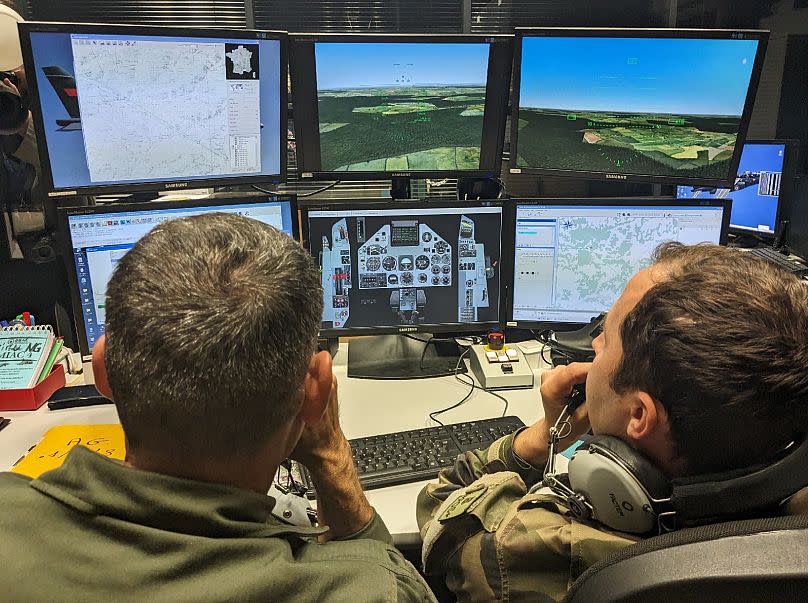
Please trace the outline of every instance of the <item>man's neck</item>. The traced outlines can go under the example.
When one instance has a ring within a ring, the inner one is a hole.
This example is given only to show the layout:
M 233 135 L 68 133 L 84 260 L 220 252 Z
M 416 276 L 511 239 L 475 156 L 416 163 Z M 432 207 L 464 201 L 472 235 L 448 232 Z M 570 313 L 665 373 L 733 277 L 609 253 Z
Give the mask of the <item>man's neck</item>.
M 264 462 L 257 458 L 248 460 L 217 461 L 207 460 L 195 461 L 185 460 L 179 461 L 157 457 L 128 450 L 124 463 L 133 468 L 190 480 L 225 485 L 264 494 L 269 490 L 280 463 L 280 459 Z

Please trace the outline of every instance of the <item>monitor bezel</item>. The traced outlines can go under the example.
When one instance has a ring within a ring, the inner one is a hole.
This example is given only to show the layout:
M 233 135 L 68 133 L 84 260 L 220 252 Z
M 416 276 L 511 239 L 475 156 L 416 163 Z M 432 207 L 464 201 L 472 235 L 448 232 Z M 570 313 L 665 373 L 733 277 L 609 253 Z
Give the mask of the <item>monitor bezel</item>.
M 786 208 L 790 207 L 795 184 L 797 161 L 797 152 L 799 145 L 799 141 L 792 139 L 747 139 L 741 149 L 751 144 L 762 145 L 784 145 L 784 153 L 780 193 L 778 197 L 775 219 L 775 226 L 773 231 L 764 231 L 733 225 L 730 221 L 729 228 L 729 234 L 741 236 L 754 236 L 769 240 L 773 240 L 781 227 L 782 221 L 787 213 Z M 732 199 L 732 190 L 726 195 Z M 678 186 L 676 199 L 690 199 L 678 197 Z M 688 185 L 678 185 L 688 187 Z
M 535 330 L 550 329 L 560 331 L 570 331 L 583 327 L 587 322 L 564 322 L 514 319 L 513 297 L 514 281 L 516 224 L 517 207 L 523 205 L 590 206 L 601 206 L 605 207 L 616 206 L 662 207 L 679 206 L 684 208 L 701 206 L 708 207 L 721 207 L 723 211 L 721 228 L 719 236 L 719 245 L 726 245 L 728 238 L 728 228 L 731 211 L 731 198 L 695 200 L 699 203 L 688 203 L 684 200 L 654 197 L 618 197 L 604 198 L 576 198 L 572 199 L 548 198 L 512 198 L 507 207 L 505 218 L 507 222 L 503 231 L 504 241 L 511 253 L 501 259 L 505 264 L 503 270 L 507 271 L 505 281 L 506 327 Z
M 291 224 L 294 239 L 299 241 L 299 228 L 297 199 L 295 195 L 273 195 L 250 193 L 239 196 L 230 193 L 220 197 L 214 195 L 203 199 L 181 200 L 158 200 L 149 202 L 129 203 L 110 203 L 91 206 L 66 206 L 57 209 L 56 237 L 58 248 L 63 258 L 68 280 L 73 319 L 81 353 L 83 357 L 89 356 L 92 352 L 87 341 L 86 327 L 82 313 L 78 279 L 76 271 L 68 219 L 73 216 L 173 209 L 192 209 L 198 207 L 226 205 L 256 204 L 270 202 L 282 202 L 286 201 L 290 202 Z
M 531 167 L 517 165 L 518 150 L 522 52 L 523 37 L 585 37 L 624 38 L 735 39 L 740 35 L 759 41 L 733 155 L 730 161 L 728 177 L 734 179 L 740 160 L 740 150 L 746 138 L 762 70 L 769 35 L 769 31 L 748 29 L 726 30 L 643 28 L 632 29 L 622 28 L 515 28 L 513 72 L 513 92 L 510 145 L 509 172 L 515 174 L 561 176 L 591 179 L 683 185 L 727 185 L 728 179 L 704 178 L 685 178 L 647 174 L 633 174 Z
M 506 125 L 507 125 L 513 56 L 514 35 L 499 34 L 371 34 L 290 33 L 289 56 L 292 90 L 291 96 L 294 116 L 297 166 L 298 177 L 302 180 L 349 180 L 356 181 L 399 178 L 495 178 L 501 175 Z M 312 104 L 305 101 L 303 78 L 313 78 L 316 92 L 316 74 L 304 73 L 299 64 L 299 47 L 318 42 L 363 43 L 484 43 L 491 45 L 496 42 L 509 44 L 507 65 L 500 65 L 498 70 L 493 58 L 489 56 L 483 136 L 481 140 L 481 153 L 486 147 L 485 135 L 486 120 L 491 119 L 497 123 L 489 123 L 489 128 L 496 133 L 493 169 L 459 170 L 367 171 L 330 171 L 307 169 L 306 146 L 319 147 L 319 117 L 315 114 L 300 116 L 300 108 Z M 490 99 L 488 93 L 492 76 L 504 78 L 501 99 Z M 300 143 L 313 133 L 314 128 L 318 130 L 316 137 L 312 136 L 310 142 Z M 495 113 L 488 118 L 489 109 Z M 304 126 L 302 136 L 300 124 Z
M 502 259 L 506 249 L 505 239 L 507 204 L 499 199 L 470 201 L 466 202 L 437 200 L 403 201 L 371 201 L 354 199 L 333 201 L 307 201 L 303 200 L 299 202 L 300 220 L 303 247 L 311 254 L 309 227 L 309 212 L 318 210 L 333 211 L 393 210 L 405 214 L 423 209 L 472 209 L 480 207 L 501 207 L 500 254 L 498 292 L 499 306 L 496 320 L 467 323 L 452 323 L 359 327 L 320 329 L 320 338 L 332 338 L 373 335 L 424 333 L 470 333 L 483 332 L 492 327 L 500 326 L 505 315 L 504 283 L 507 275 L 502 272 Z
M 131 35 L 243 39 L 252 41 L 275 40 L 280 41 L 279 106 L 279 149 L 280 169 L 278 173 L 249 176 L 224 177 L 150 182 L 107 184 L 91 184 L 74 187 L 63 186 L 57 187 L 53 179 L 44 120 L 40 107 L 38 79 L 35 75 L 28 77 L 27 81 L 32 111 L 34 129 L 37 137 L 42 181 L 49 197 L 59 198 L 72 196 L 117 193 L 134 193 L 148 191 L 167 191 L 247 184 L 271 184 L 285 182 L 287 175 L 287 161 L 288 129 L 287 117 L 288 95 L 288 33 L 280 31 L 269 31 L 183 27 L 97 24 L 57 22 L 24 22 L 19 24 L 20 41 L 26 74 L 35 74 L 35 69 L 30 33 L 79 33 L 109 35 Z

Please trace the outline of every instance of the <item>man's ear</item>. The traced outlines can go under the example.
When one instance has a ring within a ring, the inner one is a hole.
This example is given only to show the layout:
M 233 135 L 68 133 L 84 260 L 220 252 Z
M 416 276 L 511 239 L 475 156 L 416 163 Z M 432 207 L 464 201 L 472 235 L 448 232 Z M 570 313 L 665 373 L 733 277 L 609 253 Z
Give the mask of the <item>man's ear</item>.
M 327 407 L 333 385 L 332 357 L 328 351 L 321 351 L 312 356 L 303 385 L 303 401 L 298 415 L 306 425 L 313 425 L 320 421 Z
M 629 422 L 626 427 L 626 433 L 629 438 L 636 441 L 640 441 L 647 440 L 657 435 L 660 429 L 666 427 L 661 423 L 666 422 L 666 416 L 661 416 L 659 411 L 664 411 L 660 405 L 658 408 L 656 400 L 646 392 L 638 391 L 632 394 Z
M 105 334 L 93 345 L 92 358 L 92 365 L 95 384 L 96 389 L 106 398 L 113 400 L 112 392 L 109 383 L 105 363 Z

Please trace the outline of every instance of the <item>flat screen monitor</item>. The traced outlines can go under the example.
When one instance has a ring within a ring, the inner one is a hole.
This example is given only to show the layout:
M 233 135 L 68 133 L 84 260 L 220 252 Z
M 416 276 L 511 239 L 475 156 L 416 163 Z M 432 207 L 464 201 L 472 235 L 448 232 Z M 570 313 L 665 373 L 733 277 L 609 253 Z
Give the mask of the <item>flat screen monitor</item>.
M 514 77 L 514 115 L 512 119 L 510 166 L 512 173 L 533 173 L 603 179 L 686 184 L 727 185 L 734 177 L 741 149 L 736 143 L 745 139 L 760 74 L 768 33 L 759 31 L 686 30 L 668 29 L 546 29 L 517 29 Z
M 500 319 L 500 262 L 503 207 L 498 201 L 452 204 L 439 202 L 399 203 L 371 203 L 363 202 L 332 204 L 301 203 L 301 218 L 304 242 L 322 269 L 324 309 L 321 331 L 323 337 L 365 334 L 474 331 L 498 324 Z
M 652 252 L 661 242 L 674 241 L 690 244 L 705 242 L 720 244 L 726 243 L 730 204 L 728 199 L 701 200 L 697 202 L 632 199 L 601 200 L 514 200 L 507 223 L 513 251 L 509 268 L 508 325 L 524 328 L 551 325 L 555 327 L 584 324 L 594 317 L 609 310 L 633 275 L 651 263 Z
M 696 199 L 732 197 L 732 211 L 730 219 L 730 229 L 740 233 L 752 233 L 769 237 L 773 237 L 778 224 L 784 199 L 791 190 L 791 183 L 794 177 L 793 142 L 789 141 L 748 141 L 744 144 L 736 177 L 732 188 L 721 188 L 713 186 L 677 186 L 677 199 Z
M 279 32 L 49 23 L 23 23 L 19 27 L 45 184 L 52 195 L 89 194 L 113 191 L 130 192 L 278 181 L 285 177 L 287 130 L 286 126 L 287 36 Z
M 268 224 L 297 239 L 298 235 L 296 202 L 294 197 L 288 197 L 262 195 L 185 201 L 158 201 L 147 203 L 109 204 L 90 207 L 63 208 L 59 210 L 59 228 L 71 288 L 73 312 L 82 354 L 90 354 L 95 343 L 104 334 L 105 318 L 105 301 L 107 285 L 118 262 L 134 244 L 158 224 L 172 219 L 214 212 L 236 213 Z
M 510 36 L 323 35 L 291 35 L 292 88 L 298 167 L 302 178 L 339 178 L 359 180 L 368 178 L 465 176 L 494 177 L 500 173 L 514 40 Z

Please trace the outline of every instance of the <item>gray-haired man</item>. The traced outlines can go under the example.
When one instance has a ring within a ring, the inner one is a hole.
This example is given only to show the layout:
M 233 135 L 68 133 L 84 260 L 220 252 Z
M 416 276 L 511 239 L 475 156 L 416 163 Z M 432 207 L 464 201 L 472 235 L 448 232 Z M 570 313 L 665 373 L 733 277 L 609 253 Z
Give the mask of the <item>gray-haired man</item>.
M 7 600 L 83 600 L 98 598 L 121 600 L 406 601 L 432 600 L 432 595 L 413 567 L 390 545 L 390 534 L 361 491 L 349 446 L 339 426 L 336 385 L 328 352 L 315 353 L 323 302 L 318 271 L 309 255 L 289 237 L 259 222 L 232 215 L 216 214 L 171 221 L 158 226 L 132 248 L 118 265 L 107 289 L 106 337 L 93 347 L 96 387 L 115 401 L 127 441 L 127 459 L 121 464 L 79 447 L 70 452 L 63 466 L 32 481 L 17 474 L 0 474 L 0 534 L 0 580 Z M 317 487 L 319 521 L 329 529 L 289 526 L 271 516 L 274 501 L 266 495 L 279 464 L 289 455 L 307 464 Z

